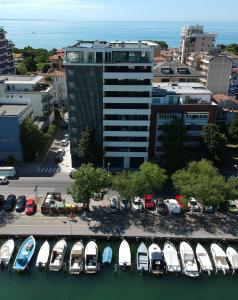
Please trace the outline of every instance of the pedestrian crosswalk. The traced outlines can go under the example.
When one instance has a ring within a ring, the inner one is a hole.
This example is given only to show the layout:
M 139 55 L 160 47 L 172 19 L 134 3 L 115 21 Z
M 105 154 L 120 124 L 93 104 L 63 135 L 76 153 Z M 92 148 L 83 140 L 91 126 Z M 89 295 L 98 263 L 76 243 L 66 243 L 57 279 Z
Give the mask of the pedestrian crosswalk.
M 45 174 L 46 173 L 52 173 L 52 174 L 56 173 L 60 173 L 61 171 L 60 167 L 59 166 L 57 167 L 38 167 L 36 170 L 37 173 Z

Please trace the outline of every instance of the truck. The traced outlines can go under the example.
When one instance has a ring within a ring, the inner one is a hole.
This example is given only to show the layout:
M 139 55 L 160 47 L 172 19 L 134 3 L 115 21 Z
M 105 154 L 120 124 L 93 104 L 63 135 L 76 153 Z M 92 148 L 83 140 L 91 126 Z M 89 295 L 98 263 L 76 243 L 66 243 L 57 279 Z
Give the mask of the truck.
M 67 215 L 71 213 L 77 213 L 82 212 L 83 208 L 78 205 L 73 203 L 67 203 L 64 201 L 66 200 L 61 197 L 61 193 L 57 192 L 48 192 L 45 198 L 41 207 L 41 213 L 45 215 Z
M 151 210 L 155 209 L 155 202 L 153 198 L 153 195 L 151 194 L 147 194 L 145 195 L 144 196 L 144 201 L 145 209 L 149 209 Z
M 1 166 L 0 169 L 0 176 L 9 178 L 15 178 L 16 180 L 17 176 L 17 173 L 15 169 L 15 167 L 11 166 Z

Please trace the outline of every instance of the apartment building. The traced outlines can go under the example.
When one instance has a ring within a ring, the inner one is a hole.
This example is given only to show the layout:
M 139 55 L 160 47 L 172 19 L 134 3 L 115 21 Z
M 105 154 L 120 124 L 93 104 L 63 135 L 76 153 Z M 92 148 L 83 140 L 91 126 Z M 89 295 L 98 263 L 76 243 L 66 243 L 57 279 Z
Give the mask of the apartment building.
M 154 47 L 153 43 L 142 41 L 85 42 L 81 41 L 72 47 L 65 48 L 65 60 L 68 101 L 70 128 L 70 137 L 72 161 L 73 167 L 80 164 L 78 152 L 80 133 L 87 127 L 93 128 L 104 155 L 103 164 L 106 167 L 109 163 L 112 168 L 136 168 L 148 158 L 149 136 L 152 95 L 152 87 Z
M 189 67 L 193 67 L 204 75 L 200 80 L 200 81 L 206 88 L 210 90 L 214 93 L 218 93 L 227 94 L 229 88 L 230 80 L 232 65 L 232 61 L 227 55 L 217 54 L 213 55 L 206 53 L 191 53 L 186 59 L 186 63 Z
M 200 83 L 153 83 L 151 115 L 150 140 L 149 155 L 152 159 L 159 161 L 162 153 L 162 140 L 164 127 L 170 123 L 175 118 L 182 118 L 186 127 L 190 145 L 192 146 L 196 146 L 203 126 L 211 122 L 215 122 L 216 120 L 217 106 L 213 103 L 211 101 L 212 92 L 208 90 Z
M 47 117 L 53 112 L 53 107 L 52 86 L 43 82 L 44 76 L 28 76 L 14 75 L 12 76 L 0 76 L 0 99 L 8 99 L 10 104 L 10 101 L 17 102 L 13 100 L 21 101 L 19 99 L 25 102 L 26 98 L 31 103 L 35 117 Z
M 182 63 L 184 63 L 186 58 L 190 53 L 195 52 L 206 52 L 211 53 L 216 49 L 215 44 L 215 42 L 217 35 L 216 33 L 212 33 L 204 32 L 204 27 L 200 25 L 195 25 L 197 26 L 186 26 L 181 29 L 180 36 L 180 58 Z
M 192 67 L 190 67 L 177 61 L 167 61 L 161 63 L 157 65 L 153 68 L 153 81 L 154 83 L 165 82 L 199 82 L 201 77 L 202 78 L 206 76 Z
M 3 27 L 0 27 L 0 75 L 3 74 L 15 74 L 15 68 L 13 56 L 13 43 L 6 38 L 6 36 L 7 32 L 5 31 Z

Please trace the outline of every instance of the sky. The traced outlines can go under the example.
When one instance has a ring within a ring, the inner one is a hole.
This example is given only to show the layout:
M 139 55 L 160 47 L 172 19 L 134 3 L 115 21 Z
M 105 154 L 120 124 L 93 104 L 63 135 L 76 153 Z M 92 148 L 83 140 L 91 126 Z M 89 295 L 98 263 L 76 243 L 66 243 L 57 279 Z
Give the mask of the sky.
M 107 0 L 0 0 L 0 21 L 3 19 L 42 19 L 65 20 L 102 21 L 191 21 L 195 22 L 208 21 L 238 21 L 238 0 L 200 0 L 196 1 L 192 0 Z

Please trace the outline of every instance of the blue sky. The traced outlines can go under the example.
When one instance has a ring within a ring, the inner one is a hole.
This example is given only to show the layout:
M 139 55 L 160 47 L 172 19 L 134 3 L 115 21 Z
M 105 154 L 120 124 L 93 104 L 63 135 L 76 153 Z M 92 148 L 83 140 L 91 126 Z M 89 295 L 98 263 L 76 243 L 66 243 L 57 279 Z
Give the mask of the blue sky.
M 52 19 L 75 20 L 110 20 L 145 21 L 191 21 L 195 22 L 208 21 L 238 21 L 238 0 L 200 0 L 196 1 L 190 0 L 106 0 L 0 0 L 0 22 L 2 18 L 41 19 Z

